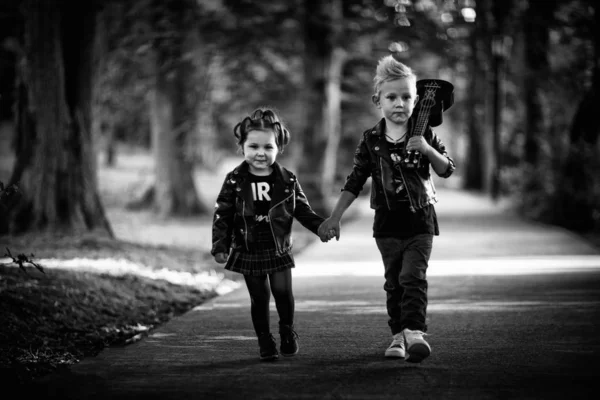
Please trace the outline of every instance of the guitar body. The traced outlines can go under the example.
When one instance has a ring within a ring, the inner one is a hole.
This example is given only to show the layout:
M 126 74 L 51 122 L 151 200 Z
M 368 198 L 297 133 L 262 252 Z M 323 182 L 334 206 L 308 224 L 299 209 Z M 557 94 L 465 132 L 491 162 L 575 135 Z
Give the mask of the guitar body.
M 454 98 L 453 94 L 454 86 L 449 82 L 438 79 L 425 79 L 417 81 L 417 93 L 419 97 L 419 101 L 415 106 L 411 119 L 412 123 L 412 130 L 410 136 L 422 136 L 428 126 L 435 127 L 440 125 L 443 121 L 443 112 L 450 108 L 454 102 Z M 409 169 L 418 168 L 420 164 L 421 154 L 416 151 L 409 151 L 403 157 L 402 164 Z
M 435 95 L 434 104 L 430 107 L 429 114 L 429 125 L 433 127 L 439 126 L 443 121 L 443 113 L 454 104 L 454 86 L 449 82 L 438 79 L 424 79 L 417 81 L 417 93 L 419 96 L 419 100 L 413 112 L 413 116 L 418 116 L 421 106 L 428 102 L 424 103 L 426 90 L 427 87 L 433 85 L 440 86 L 435 90 L 434 97 Z

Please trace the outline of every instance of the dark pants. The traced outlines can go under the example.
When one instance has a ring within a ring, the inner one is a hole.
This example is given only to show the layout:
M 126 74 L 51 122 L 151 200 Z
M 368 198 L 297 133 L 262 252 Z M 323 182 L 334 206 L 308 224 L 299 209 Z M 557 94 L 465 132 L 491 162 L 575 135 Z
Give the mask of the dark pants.
M 389 238 L 376 238 L 376 242 L 382 257 L 385 269 L 385 282 L 384 287 L 387 297 L 386 305 L 389 318 L 388 323 L 393 334 L 399 333 L 405 328 L 426 332 L 427 328 L 426 322 L 427 296 L 428 283 L 426 279 L 426 272 L 432 248 L 433 234 L 419 234 L 407 239 Z
M 251 315 L 254 328 L 257 336 L 270 332 L 270 310 L 269 306 L 270 298 L 270 293 L 272 293 L 275 300 L 276 308 L 280 317 L 279 325 L 293 325 L 295 303 L 292 288 L 292 279 L 291 268 L 286 270 L 273 273 L 268 275 L 256 276 L 244 275 L 245 280 L 251 300 Z

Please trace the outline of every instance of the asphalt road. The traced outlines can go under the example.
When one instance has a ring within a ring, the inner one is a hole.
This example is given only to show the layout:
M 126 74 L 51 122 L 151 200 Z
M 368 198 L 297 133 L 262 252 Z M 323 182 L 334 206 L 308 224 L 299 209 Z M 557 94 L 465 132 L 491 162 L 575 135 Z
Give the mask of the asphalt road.
M 317 242 L 295 258 L 294 285 L 297 330 L 300 337 L 300 354 L 271 363 L 260 362 L 249 313 L 249 299 L 245 287 L 224 295 L 170 321 L 141 342 L 122 348 L 111 348 L 64 371 L 42 379 L 30 388 L 31 393 L 46 399 L 398 399 L 594 399 L 600 387 L 600 251 L 562 229 L 524 222 L 483 198 L 459 192 L 444 191 L 437 208 L 442 236 L 436 238 L 429 273 L 428 339 L 433 355 L 418 365 L 383 358 L 391 338 L 387 323 L 381 261 L 371 235 L 372 214 L 364 202 L 352 206 L 361 209 L 358 219 L 342 226 L 342 240 L 325 244 Z M 274 331 L 278 320 L 272 306 L 272 324 Z

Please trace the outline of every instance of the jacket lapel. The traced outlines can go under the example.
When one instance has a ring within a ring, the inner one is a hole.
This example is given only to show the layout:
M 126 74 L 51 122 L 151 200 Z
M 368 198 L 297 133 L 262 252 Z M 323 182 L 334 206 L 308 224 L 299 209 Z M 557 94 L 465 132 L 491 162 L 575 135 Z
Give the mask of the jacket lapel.
M 248 164 L 244 161 L 234 169 L 232 181 L 233 180 L 235 184 L 236 195 L 242 200 L 245 205 L 243 212 L 244 215 L 250 216 L 254 215 L 254 211 L 252 193 L 248 176 L 249 171 Z
M 275 173 L 275 177 L 273 195 L 271 201 L 271 207 L 280 202 L 290 194 L 290 184 L 293 183 L 292 179 L 290 175 L 285 169 L 281 167 L 279 163 L 275 162 L 272 166 Z
M 373 144 L 371 147 L 373 151 L 377 156 L 383 158 L 391 166 L 395 165 L 390 155 L 389 146 L 389 142 L 385 139 L 385 135 L 386 123 L 383 117 L 376 126 L 372 128 L 371 132 L 372 136 Z M 409 125 L 408 130 L 409 134 L 412 130 L 412 120 L 409 120 Z M 410 136 L 411 135 L 407 135 L 407 141 Z
M 386 161 L 391 165 L 393 165 L 393 162 L 391 158 L 387 141 L 385 138 L 385 133 L 386 125 L 385 120 L 383 117 L 378 124 L 371 130 L 371 140 L 373 140 L 371 148 L 372 148 L 374 153 L 379 157 L 384 159 Z

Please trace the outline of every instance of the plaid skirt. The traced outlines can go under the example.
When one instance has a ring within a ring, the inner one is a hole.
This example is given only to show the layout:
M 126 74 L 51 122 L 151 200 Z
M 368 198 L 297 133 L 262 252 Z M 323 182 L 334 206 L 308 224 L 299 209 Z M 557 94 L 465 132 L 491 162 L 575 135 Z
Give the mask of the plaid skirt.
M 271 232 L 259 232 L 257 240 L 255 244 L 255 248 L 252 252 L 234 250 L 230 255 L 225 266 L 226 270 L 239 273 L 246 275 L 258 276 L 265 275 L 296 267 L 291 250 L 281 255 L 277 253 Z

